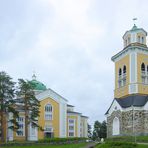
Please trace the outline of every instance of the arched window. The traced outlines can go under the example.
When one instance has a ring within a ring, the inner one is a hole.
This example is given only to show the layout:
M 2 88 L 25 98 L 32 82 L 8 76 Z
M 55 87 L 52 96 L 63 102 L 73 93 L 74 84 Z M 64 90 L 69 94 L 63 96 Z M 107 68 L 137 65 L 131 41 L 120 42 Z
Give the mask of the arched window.
M 141 65 L 141 71 L 145 71 L 145 64 L 143 62 Z
M 128 44 L 130 44 L 131 40 L 130 41 L 130 37 L 128 37 Z
M 113 127 L 112 131 L 113 135 L 119 135 L 120 133 L 120 123 L 118 118 L 116 116 L 113 120 Z
M 123 69 L 119 68 L 119 76 L 123 75 L 122 74 L 122 70 Z
M 144 37 L 142 37 L 141 40 L 142 40 L 142 44 L 144 44 Z
M 53 116 L 53 108 L 51 104 L 47 104 L 45 107 L 45 120 L 52 120 Z
M 124 64 L 123 69 L 123 74 L 127 73 L 126 72 L 126 66 Z
M 51 104 L 47 104 L 45 107 L 45 112 L 52 112 L 52 105 Z
M 138 36 L 138 41 L 140 44 L 140 36 Z

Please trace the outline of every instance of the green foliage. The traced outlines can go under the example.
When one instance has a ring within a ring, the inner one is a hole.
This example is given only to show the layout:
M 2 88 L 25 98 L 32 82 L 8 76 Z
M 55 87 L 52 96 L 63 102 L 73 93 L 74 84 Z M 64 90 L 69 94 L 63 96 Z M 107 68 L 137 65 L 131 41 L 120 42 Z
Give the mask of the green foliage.
M 114 147 L 127 148 L 134 148 L 138 145 L 136 143 L 122 142 L 109 142 L 105 144 L 109 145 L 110 147 Z
M 106 132 L 107 133 L 106 121 L 103 121 L 102 123 L 98 121 L 95 121 L 94 126 L 93 134 L 92 139 L 95 140 L 99 140 L 101 138 L 106 138 L 106 134 L 107 136 Z
M 88 138 L 92 138 L 92 136 L 91 125 L 87 124 L 88 128 Z
M 107 138 L 106 141 L 116 141 L 129 142 L 134 142 L 135 141 L 135 137 L 131 136 L 119 136 L 117 137 Z M 136 136 L 136 141 L 139 142 L 148 142 L 148 136 Z
M 31 82 L 27 80 L 19 79 L 18 82 L 19 80 L 18 85 L 19 83 L 17 94 L 17 99 L 16 99 L 21 105 L 22 110 L 24 110 L 25 114 L 25 134 L 26 132 L 25 136 L 26 142 L 28 139 L 28 124 L 32 124 L 33 127 L 37 127 L 41 129 L 41 128 L 37 123 L 37 117 L 38 117 L 40 112 L 39 111 L 40 104 L 39 100 L 35 97 L 35 93 L 33 89 L 34 88 Z
M 96 148 L 136 148 L 138 145 L 136 143 L 122 142 L 106 142 L 105 144 L 101 144 L 96 146 Z
M 8 116 L 8 113 L 12 113 L 14 119 L 10 119 L 9 122 L 12 123 L 12 126 L 8 127 L 9 128 L 13 129 L 13 130 L 19 127 L 18 126 L 18 125 L 15 119 L 16 118 L 18 117 L 18 113 L 15 108 L 15 103 L 14 99 L 15 95 L 15 82 L 13 82 L 11 77 L 6 73 L 2 71 L 1 73 L 0 71 L 0 121 L 2 129 L 1 127 L 0 131 L 3 143 L 4 141 L 4 127 L 3 129 L 5 122 L 5 118 L 9 117 Z
M 48 138 L 42 139 L 37 142 L 42 143 L 55 143 L 68 142 L 79 141 L 83 141 L 87 139 L 88 138 L 81 138 L 76 137 L 72 138 Z

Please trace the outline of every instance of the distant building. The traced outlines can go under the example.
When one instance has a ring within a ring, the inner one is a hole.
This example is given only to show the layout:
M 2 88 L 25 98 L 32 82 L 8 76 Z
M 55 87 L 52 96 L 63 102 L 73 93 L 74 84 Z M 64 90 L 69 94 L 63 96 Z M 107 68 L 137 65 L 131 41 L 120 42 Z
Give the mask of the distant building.
M 123 35 L 124 48 L 118 53 L 112 57 L 112 60 L 115 64 L 115 83 L 114 98 L 111 105 L 107 111 L 106 113 L 107 119 L 107 135 L 108 137 L 121 135 L 148 135 L 148 49 L 146 43 L 146 39 L 147 33 L 144 29 L 140 28 L 139 28 L 134 24 L 133 28 L 130 30 L 125 32 L 124 37 Z
M 49 88 L 48 90 L 45 85 L 37 80 L 34 74 L 32 81 L 30 82 L 33 84 L 36 97 L 40 102 L 40 115 L 38 118 L 38 124 L 45 130 L 43 131 L 39 130 L 31 125 L 31 123 L 28 127 L 28 131 L 29 135 L 28 136 L 30 141 L 34 141 L 45 138 L 50 138 L 57 137 L 61 138 L 66 137 L 87 137 L 87 123 L 88 117 L 84 116 L 80 113 L 74 111 L 74 106 L 68 104 L 68 100 L 67 100 L 57 93 Z M 5 137 L 8 141 L 19 140 L 25 140 L 25 121 L 24 112 L 20 107 L 18 108 L 19 112 L 19 118 L 17 119 L 19 124 L 19 129 L 15 132 L 10 129 L 6 128 L 9 126 L 8 120 L 13 117 L 10 115 L 6 120 L 5 133 Z

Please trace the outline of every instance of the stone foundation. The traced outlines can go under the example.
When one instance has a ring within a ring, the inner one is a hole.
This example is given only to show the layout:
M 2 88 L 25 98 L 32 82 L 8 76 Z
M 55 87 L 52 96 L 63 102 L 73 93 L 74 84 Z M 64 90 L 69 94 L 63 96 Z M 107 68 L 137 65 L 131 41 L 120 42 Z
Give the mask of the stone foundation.
M 112 136 L 113 130 L 113 121 L 116 116 L 119 120 L 120 124 L 120 135 L 136 135 L 134 134 L 139 135 L 148 135 L 148 111 L 142 110 L 134 110 L 133 112 L 133 110 L 121 112 L 120 110 L 116 110 L 118 111 L 113 111 L 111 115 L 107 117 L 107 136 L 110 137 Z

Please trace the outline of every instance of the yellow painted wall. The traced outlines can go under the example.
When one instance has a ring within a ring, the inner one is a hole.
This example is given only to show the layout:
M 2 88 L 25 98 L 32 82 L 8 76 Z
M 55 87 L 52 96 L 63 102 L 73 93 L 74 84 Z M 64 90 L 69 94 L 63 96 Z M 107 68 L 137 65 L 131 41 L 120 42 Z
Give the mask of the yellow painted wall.
M 129 77 L 129 68 L 130 70 L 129 65 L 129 60 L 130 62 L 129 57 L 129 55 L 128 55 L 124 57 L 120 60 L 116 62 L 115 63 L 115 89 L 114 94 L 115 98 L 119 98 L 124 96 L 127 95 L 128 95 L 128 91 Z M 123 67 L 125 64 L 126 68 L 126 85 L 122 87 L 118 88 L 118 77 L 119 69 L 120 67 L 123 71 Z
M 67 137 L 69 137 L 68 132 L 68 120 L 71 119 L 75 119 L 75 137 L 78 137 L 78 131 L 77 133 L 78 125 L 78 115 L 68 115 L 67 118 Z
M 45 126 L 46 125 L 51 125 L 53 127 L 54 137 L 59 137 L 59 129 L 60 131 L 59 126 L 60 121 L 58 120 L 60 120 L 59 117 L 59 103 L 54 100 L 51 98 L 47 98 L 43 100 L 40 102 L 41 107 L 40 105 L 40 116 L 38 120 L 39 125 L 42 126 L 43 129 Z M 45 121 L 44 114 L 44 108 L 47 103 L 48 105 L 48 103 L 52 105 L 53 107 L 53 120 L 49 121 Z M 38 139 L 43 139 L 44 137 L 44 131 L 39 130 L 38 133 Z
M 143 54 L 139 54 L 138 52 L 137 57 L 137 77 L 138 81 L 137 79 L 138 83 L 138 93 L 141 94 L 148 94 L 148 85 L 142 84 L 141 73 L 141 64 L 144 63 L 146 67 L 148 64 L 148 55 Z

